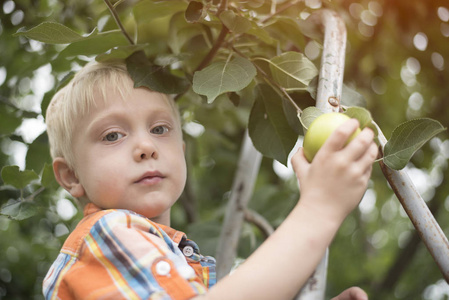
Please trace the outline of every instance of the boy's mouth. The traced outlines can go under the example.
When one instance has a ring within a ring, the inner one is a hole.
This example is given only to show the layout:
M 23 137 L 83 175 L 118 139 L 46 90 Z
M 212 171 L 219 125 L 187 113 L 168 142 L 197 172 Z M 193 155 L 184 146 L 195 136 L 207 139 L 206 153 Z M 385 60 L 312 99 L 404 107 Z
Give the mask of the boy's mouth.
M 145 173 L 135 181 L 135 183 L 149 185 L 157 184 L 165 178 L 160 172 L 156 171 L 150 171 Z

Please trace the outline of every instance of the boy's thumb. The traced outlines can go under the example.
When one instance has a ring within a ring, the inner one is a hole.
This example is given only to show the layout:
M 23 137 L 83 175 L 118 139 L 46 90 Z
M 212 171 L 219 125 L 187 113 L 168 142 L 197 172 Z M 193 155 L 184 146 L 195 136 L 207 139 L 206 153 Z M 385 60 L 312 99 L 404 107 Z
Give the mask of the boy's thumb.
M 298 149 L 298 150 L 293 156 L 291 160 L 292 166 L 295 173 L 299 180 L 301 178 L 303 174 L 305 174 L 310 165 L 306 158 L 304 154 L 303 148 L 302 147 Z

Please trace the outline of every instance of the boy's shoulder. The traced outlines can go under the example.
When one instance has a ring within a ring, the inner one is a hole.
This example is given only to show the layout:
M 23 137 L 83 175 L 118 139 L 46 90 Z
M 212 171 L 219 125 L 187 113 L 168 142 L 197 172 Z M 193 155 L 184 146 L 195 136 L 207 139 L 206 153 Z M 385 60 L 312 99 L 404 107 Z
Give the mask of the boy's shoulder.
M 161 239 L 170 246 L 174 242 L 179 243 L 184 235 L 183 233 L 156 223 L 147 218 L 132 211 L 123 209 L 108 209 L 104 210 L 99 208 L 92 204 L 88 204 L 84 210 L 84 216 L 75 229 L 68 237 L 64 243 L 61 252 L 71 255 L 76 255 L 80 252 L 83 245 L 90 240 L 96 240 L 100 237 L 106 238 L 107 237 L 112 238 L 113 236 L 122 235 L 126 238 L 127 232 L 131 230 L 143 231 Z

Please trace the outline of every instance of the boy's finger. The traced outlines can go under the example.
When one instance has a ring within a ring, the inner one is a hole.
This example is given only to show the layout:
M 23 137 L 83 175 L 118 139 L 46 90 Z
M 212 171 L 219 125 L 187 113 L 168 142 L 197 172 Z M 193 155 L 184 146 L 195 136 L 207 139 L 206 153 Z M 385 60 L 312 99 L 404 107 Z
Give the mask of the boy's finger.
M 368 296 L 365 291 L 358 287 L 351 287 L 342 292 L 341 294 L 336 297 L 332 298 L 332 300 L 368 300 Z
M 305 157 L 303 150 L 303 148 L 299 148 L 298 150 L 293 156 L 291 160 L 292 166 L 294 171 L 298 178 L 302 177 L 302 175 L 309 166 L 310 165 Z
M 360 162 L 368 166 L 372 166 L 378 155 L 378 146 L 373 142 L 372 142 L 369 147 L 364 154 L 360 159 Z
M 323 145 L 323 148 L 326 148 L 332 151 L 337 151 L 342 149 L 345 145 L 351 135 L 359 128 L 359 124 L 358 120 L 354 119 L 350 119 L 338 127 L 329 137 Z
M 355 160 L 357 160 L 364 156 L 364 155 L 370 147 L 373 142 L 374 136 L 374 132 L 369 128 L 364 128 L 359 135 L 358 135 L 346 146 L 344 151 L 347 151 L 351 158 Z

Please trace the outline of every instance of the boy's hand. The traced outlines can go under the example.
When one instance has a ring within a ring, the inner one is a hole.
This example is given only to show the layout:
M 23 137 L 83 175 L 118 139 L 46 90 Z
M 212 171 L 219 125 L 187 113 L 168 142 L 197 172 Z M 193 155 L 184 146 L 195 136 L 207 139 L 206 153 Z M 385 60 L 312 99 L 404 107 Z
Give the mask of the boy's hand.
M 351 119 L 346 122 L 334 131 L 318 152 L 312 162 L 308 163 L 301 148 L 292 158 L 292 164 L 300 183 L 301 193 L 301 199 L 318 208 L 321 214 L 328 214 L 323 217 L 331 217 L 335 220 L 342 221 L 355 207 L 359 202 L 366 189 L 368 181 L 370 177 L 373 163 L 377 156 L 378 151 L 377 146 L 373 141 L 374 137 L 372 129 L 366 128 L 353 140 L 345 147 L 344 145 L 353 132 L 358 128 L 359 124 L 357 120 Z
M 368 300 L 368 296 L 367 295 L 361 288 L 357 287 L 352 287 L 347 289 L 337 296 L 331 299 L 332 300 Z

